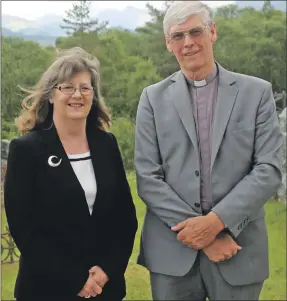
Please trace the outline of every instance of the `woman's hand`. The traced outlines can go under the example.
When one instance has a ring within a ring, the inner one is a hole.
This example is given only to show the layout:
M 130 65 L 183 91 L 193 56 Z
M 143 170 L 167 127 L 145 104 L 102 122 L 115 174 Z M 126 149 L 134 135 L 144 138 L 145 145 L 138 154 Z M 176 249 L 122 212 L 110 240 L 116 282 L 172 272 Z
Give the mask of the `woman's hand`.
M 89 271 L 89 272 L 93 279 L 102 289 L 106 283 L 109 279 L 105 272 L 98 266 L 93 266 Z
M 101 286 L 92 278 L 94 277 L 93 274 L 90 273 L 90 275 L 86 283 L 78 295 L 78 296 L 83 297 L 90 298 L 88 297 L 93 297 L 97 296 L 97 295 L 102 293 L 102 289 Z

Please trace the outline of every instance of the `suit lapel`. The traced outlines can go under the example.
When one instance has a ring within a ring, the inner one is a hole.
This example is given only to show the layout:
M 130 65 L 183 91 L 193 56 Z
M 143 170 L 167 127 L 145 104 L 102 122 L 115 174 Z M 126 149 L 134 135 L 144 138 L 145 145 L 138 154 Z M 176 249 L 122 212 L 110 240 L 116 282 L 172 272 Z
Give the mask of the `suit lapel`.
M 175 74 L 175 76 L 170 79 L 176 82 L 172 85 L 170 87 L 171 92 L 170 93 L 173 103 L 184 126 L 197 152 L 198 152 L 198 146 L 196 130 L 194 117 L 192 107 L 191 100 L 191 96 L 188 90 L 188 87 L 184 76 L 181 71 L 180 71 Z
M 213 129 L 212 138 L 212 143 L 211 166 L 211 171 L 216 157 L 224 135 L 234 104 L 238 93 L 238 88 L 234 85 L 235 81 L 233 75 L 218 64 L 219 72 L 219 80 L 218 89 L 217 102 L 214 117 Z

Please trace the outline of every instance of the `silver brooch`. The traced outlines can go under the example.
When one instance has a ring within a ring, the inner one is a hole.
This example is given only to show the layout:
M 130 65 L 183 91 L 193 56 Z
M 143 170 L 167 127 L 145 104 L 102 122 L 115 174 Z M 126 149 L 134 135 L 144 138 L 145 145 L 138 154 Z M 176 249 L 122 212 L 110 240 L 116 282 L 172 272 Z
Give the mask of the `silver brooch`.
M 48 163 L 51 167 L 55 167 L 59 166 L 62 160 L 63 159 L 58 159 L 58 157 L 56 156 L 50 156 L 48 159 Z M 55 158 L 59 161 L 55 163 L 52 161 L 54 157 Z

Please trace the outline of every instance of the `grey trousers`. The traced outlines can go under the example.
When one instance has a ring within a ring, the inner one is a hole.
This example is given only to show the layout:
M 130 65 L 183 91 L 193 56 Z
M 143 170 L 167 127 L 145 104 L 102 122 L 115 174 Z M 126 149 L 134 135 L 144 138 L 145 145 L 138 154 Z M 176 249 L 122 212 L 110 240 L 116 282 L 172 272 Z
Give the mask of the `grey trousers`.
M 208 299 L 211 300 L 259 300 L 259 296 L 263 286 L 263 282 L 244 286 L 232 286 L 223 279 L 217 265 L 208 259 L 208 258 L 204 253 L 200 251 L 194 264 L 189 273 L 182 277 L 172 276 L 154 273 L 150 273 L 153 300 L 195 300 L 199 301 Z

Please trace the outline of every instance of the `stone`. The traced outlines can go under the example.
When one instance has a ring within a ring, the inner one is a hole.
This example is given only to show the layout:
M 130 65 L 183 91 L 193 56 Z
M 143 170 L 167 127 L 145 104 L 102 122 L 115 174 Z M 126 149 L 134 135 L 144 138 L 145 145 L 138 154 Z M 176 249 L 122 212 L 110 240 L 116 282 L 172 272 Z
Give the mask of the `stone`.
M 1 159 L 7 160 L 8 156 L 9 148 L 10 141 L 6 139 L 2 139 L 1 142 Z

